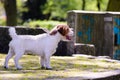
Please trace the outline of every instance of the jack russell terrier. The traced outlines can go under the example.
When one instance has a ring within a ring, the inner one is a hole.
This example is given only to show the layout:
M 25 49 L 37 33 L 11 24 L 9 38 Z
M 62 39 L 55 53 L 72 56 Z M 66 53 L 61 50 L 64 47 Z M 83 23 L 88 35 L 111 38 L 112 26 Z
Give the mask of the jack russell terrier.
M 68 27 L 70 26 L 63 24 L 59 24 L 61 25 L 58 25 L 52 29 L 49 33 L 45 33 L 33 36 L 34 35 L 17 35 L 15 28 L 11 27 L 10 29 L 9 27 L 9 35 L 10 35 L 12 39 L 9 44 L 9 49 L 8 54 L 5 59 L 4 68 L 8 69 L 9 68 L 8 63 L 10 58 L 12 58 L 15 54 L 14 63 L 15 61 L 15 65 L 18 70 L 22 69 L 22 67 L 19 63 L 19 60 L 22 56 L 23 55 L 27 52 L 32 52 L 32 53 L 37 55 L 41 57 L 41 67 L 42 69 L 46 69 L 49 70 L 53 68 L 50 65 L 50 58 L 55 52 L 59 42 L 62 40 L 65 41 L 70 41 L 72 38 L 73 34 L 74 34 L 72 29 L 70 28 Z

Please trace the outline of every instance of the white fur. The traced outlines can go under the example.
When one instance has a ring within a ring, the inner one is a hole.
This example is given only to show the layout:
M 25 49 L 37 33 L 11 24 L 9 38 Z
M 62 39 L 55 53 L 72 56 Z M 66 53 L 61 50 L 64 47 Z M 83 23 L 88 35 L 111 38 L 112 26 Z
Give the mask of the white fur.
M 31 53 L 36 54 L 41 57 L 41 66 L 49 69 L 51 68 L 50 63 L 50 58 L 53 53 L 55 53 L 57 46 L 61 39 L 62 40 L 66 38 L 63 36 L 58 32 L 54 35 L 50 35 L 49 33 L 40 34 L 35 36 L 29 35 L 17 35 L 15 29 L 16 28 L 11 28 L 13 27 L 9 28 L 9 33 L 12 39 L 9 44 L 9 50 L 8 54 L 5 59 L 4 67 L 7 68 L 8 68 L 8 63 L 9 59 L 13 57 L 15 55 L 14 61 L 15 63 L 16 68 L 18 69 L 22 69 L 21 65 L 20 67 L 18 60 L 19 62 L 19 60 L 22 56 L 24 54 L 27 52 L 33 52 Z M 72 36 L 70 35 L 73 35 L 73 31 L 71 31 L 71 28 L 68 34 L 68 35 Z M 54 27 L 53 31 L 55 29 Z

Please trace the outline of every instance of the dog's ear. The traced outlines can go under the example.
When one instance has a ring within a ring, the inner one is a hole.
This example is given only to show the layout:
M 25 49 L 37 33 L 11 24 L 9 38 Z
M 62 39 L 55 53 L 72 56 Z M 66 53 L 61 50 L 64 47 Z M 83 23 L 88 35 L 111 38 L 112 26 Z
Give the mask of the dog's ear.
M 57 32 L 57 30 L 54 30 L 50 32 L 50 35 L 55 35 Z

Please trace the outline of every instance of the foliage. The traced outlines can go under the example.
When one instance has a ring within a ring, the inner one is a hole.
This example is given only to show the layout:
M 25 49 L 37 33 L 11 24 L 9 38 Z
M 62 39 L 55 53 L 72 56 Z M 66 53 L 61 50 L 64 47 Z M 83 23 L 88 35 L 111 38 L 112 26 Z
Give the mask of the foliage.
M 36 20 L 38 21 L 34 20 L 32 21 L 26 22 L 22 25 L 27 26 L 34 28 L 37 27 L 47 28 L 46 29 L 50 30 L 55 26 L 59 24 L 66 24 L 66 22 L 54 21 L 50 20 L 52 21 L 43 20 L 45 21 L 40 20 Z
M 39 9 L 40 10 L 35 10 L 38 9 L 38 8 L 32 9 L 31 10 L 26 6 L 26 2 L 29 1 L 31 1 L 30 5 L 31 4 L 35 4 L 35 2 L 34 1 L 38 1 L 39 3 L 39 0 L 33 0 L 33 1 L 31 0 L 16 0 L 17 4 L 17 9 L 18 25 L 22 25 L 24 21 L 26 21 L 30 19 L 34 20 L 47 19 L 48 21 L 48 19 L 52 20 L 50 19 L 55 20 L 66 20 L 67 15 L 67 11 L 72 10 L 80 10 L 84 9 L 82 8 L 83 3 L 82 1 L 84 0 L 41 0 L 40 3 L 41 4 L 43 4 L 39 6 L 38 5 Z M 107 5 L 109 1 L 110 0 L 85 0 L 85 8 L 84 8 L 85 10 L 98 11 L 97 2 L 98 1 L 100 1 L 100 5 L 101 11 L 105 11 L 107 7 Z M 34 18 L 35 16 L 33 15 L 39 15 L 39 17 L 35 18 Z M 4 20 L 2 21 L 3 23 L 0 23 L 0 24 L 4 25 Z M 0 4 L 0 8 L 2 6 L 4 6 Z M 28 13 L 31 13 L 32 11 L 32 14 L 28 14 Z M 28 16 L 32 15 L 30 16 L 32 16 L 32 18 Z M 44 2 L 44 4 L 41 3 Z M 25 13 L 26 13 L 27 13 L 26 16 Z M 36 11 L 38 12 L 33 12 Z M 23 19 L 26 18 L 28 19 Z M 1 11 L 3 11 L 2 9 Z M 24 11 L 24 15 L 23 14 Z M 41 18 L 40 16 L 41 14 Z
M 41 9 L 37 12 L 41 12 L 39 11 L 43 12 L 44 16 L 45 15 L 47 16 L 44 18 L 48 19 L 49 17 L 49 19 L 62 20 L 64 19 L 64 21 L 67 15 L 67 11 L 72 10 L 81 10 L 82 8 L 82 4 L 83 6 L 82 0 L 46 0 L 48 1 L 44 4 L 46 5 L 41 5 L 40 8 Z M 85 0 L 86 2 L 85 6 L 85 10 L 90 10 L 97 11 L 98 9 L 96 5 L 97 5 L 97 0 Z M 22 7 L 24 3 L 25 5 L 25 2 L 21 2 L 20 0 L 17 1 L 18 5 L 17 3 L 18 7 L 18 12 L 22 12 L 23 11 L 27 12 L 28 10 L 28 8 L 26 7 L 22 8 L 24 7 Z M 108 0 L 100 0 L 101 10 L 103 10 L 101 11 L 106 10 L 108 2 Z
M 86 0 L 86 3 L 85 10 L 93 11 L 97 11 L 98 9 L 96 5 L 97 4 L 97 0 Z
M 3 18 L 1 18 L 0 21 L 0 25 L 5 26 L 6 22 L 5 24 L 6 20 Z
M 50 19 L 58 18 L 56 19 L 59 20 L 62 18 L 65 19 L 67 15 L 67 11 L 72 10 L 81 10 L 82 8 L 82 4 L 83 6 L 82 0 L 47 0 L 47 2 L 44 7 L 43 10 L 43 14 L 51 14 Z M 94 11 L 98 11 L 97 4 L 97 0 L 85 0 L 86 2 L 85 6 L 85 10 Z M 108 0 L 100 0 L 100 6 L 102 11 L 106 10 L 108 2 Z
M 5 23 L 6 19 L 4 10 L 3 5 L 4 4 L 0 3 L 0 25 L 5 26 Z
M 22 17 L 22 12 L 27 12 L 28 10 L 29 9 L 25 7 L 23 8 L 25 2 L 21 0 L 17 0 L 17 10 L 18 16 L 17 14 L 18 19 L 17 20 L 18 24 L 21 24 L 23 21 L 21 17 Z
M 109 0 L 109 5 L 108 3 L 107 11 L 120 11 L 120 6 L 119 8 L 120 4 L 120 0 Z
M 85 10 L 94 11 L 98 11 L 97 4 L 97 0 L 86 0 L 86 3 Z M 101 11 L 105 11 L 107 7 L 107 5 L 109 0 L 100 0 L 100 5 Z
M 106 11 L 108 4 L 109 0 L 101 0 L 101 4 L 100 7 L 101 5 L 101 10 L 104 11 Z
M 82 5 L 82 1 L 80 0 L 47 0 L 47 4 L 46 2 L 45 6 L 43 6 L 43 14 L 51 14 L 50 19 L 51 19 L 55 18 L 59 20 L 63 18 L 65 19 L 67 14 L 67 11 L 72 10 L 77 10 L 75 9 L 80 10 L 82 6 L 80 5 Z
M 7 70 L 3 68 L 4 58 L 5 60 L 5 55 L 1 54 L 0 55 L 0 79 L 3 80 L 9 80 L 7 79 L 12 80 L 45 80 L 49 79 L 47 80 L 57 80 L 65 78 L 69 78 L 66 80 L 72 80 L 71 77 L 83 77 L 84 75 L 88 75 L 92 73 L 101 72 L 103 72 L 113 70 L 120 69 L 120 63 L 118 62 L 109 62 L 105 60 L 95 59 L 89 59 L 83 56 L 64 57 L 60 57 L 56 56 L 51 57 L 51 65 L 53 68 L 53 70 L 41 70 L 40 67 L 39 61 L 39 57 L 34 55 L 35 56 L 31 55 L 24 55 L 20 60 L 21 65 L 23 66 L 23 70 L 16 70 L 14 65 L 14 61 L 11 59 L 9 62 L 10 69 L 7 69 Z M 76 79 L 74 80 L 78 80 L 80 79 Z

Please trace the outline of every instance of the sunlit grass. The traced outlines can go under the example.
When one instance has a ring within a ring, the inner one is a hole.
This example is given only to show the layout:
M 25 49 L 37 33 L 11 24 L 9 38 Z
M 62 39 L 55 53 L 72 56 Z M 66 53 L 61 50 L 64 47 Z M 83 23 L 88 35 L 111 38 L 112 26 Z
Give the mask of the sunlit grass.
M 36 20 L 38 21 L 33 20 L 33 21 L 26 22 L 22 25 L 27 26 L 33 28 L 39 27 L 44 28 L 50 30 L 54 27 L 59 24 L 66 24 L 68 23 L 64 22 L 49 20 L 48 21 L 46 20 L 41 21 L 43 20 Z
M 11 59 L 9 63 L 10 67 L 11 68 L 7 70 L 3 68 L 4 59 L 6 55 L 4 54 L 0 54 L 0 80 L 2 79 L 3 80 L 31 80 L 35 79 L 33 80 L 50 79 L 59 79 L 69 77 L 81 76 L 82 75 L 88 74 L 88 72 L 94 72 L 92 73 L 101 72 L 112 70 L 120 69 L 120 63 L 114 62 L 108 62 L 105 60 L 93 59 L 89 59 L 85 57 L 76 56 L 72 57 L 63 57 L 59 56 L 61 57 L 55 56 L 51 57 L 51 64 L 53 68 L 53 70 L 43 70 L 40 68 L 40 64 L 39 64 L 40 62 L 39 57 L 34 55 L 35 56 L 31 55 L 24 55 L 20 61 L 20 63 L 23 67 L 23 70 L 16 70 L 16 68 L 15 68 L 13 59 Z

